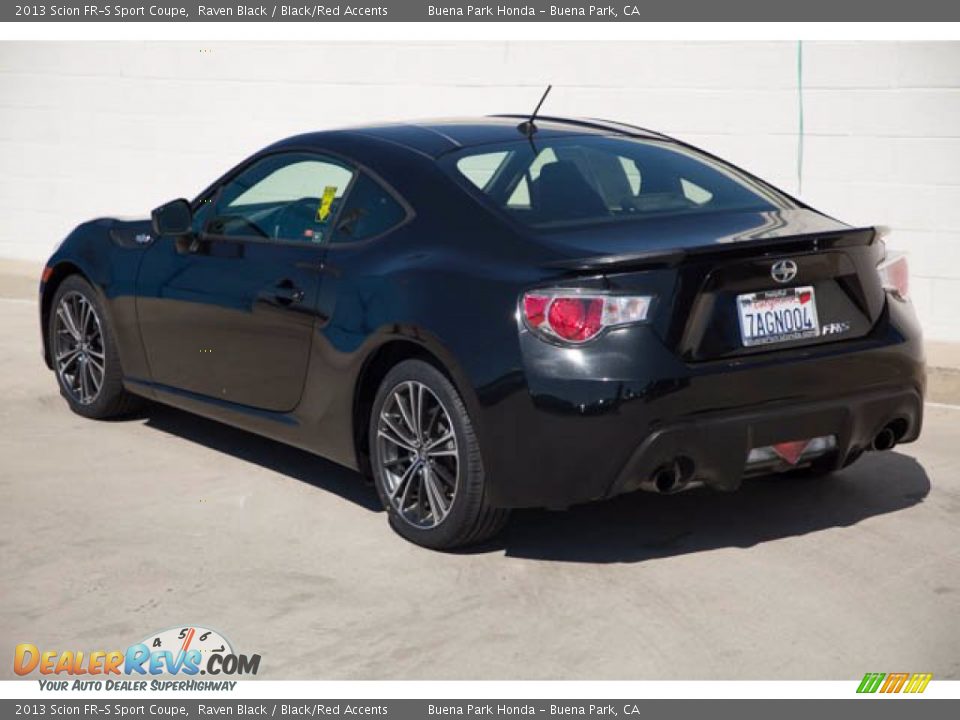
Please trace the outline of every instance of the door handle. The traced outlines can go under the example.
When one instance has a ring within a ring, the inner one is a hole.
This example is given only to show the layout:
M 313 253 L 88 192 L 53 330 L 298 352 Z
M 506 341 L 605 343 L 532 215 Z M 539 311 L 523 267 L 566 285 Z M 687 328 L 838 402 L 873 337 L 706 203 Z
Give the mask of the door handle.
M 305 292 L 289 280 L 284 280 L 270 289 L 260 293 L 260 298 L 286 306 L 301 302 L 305 296 Z

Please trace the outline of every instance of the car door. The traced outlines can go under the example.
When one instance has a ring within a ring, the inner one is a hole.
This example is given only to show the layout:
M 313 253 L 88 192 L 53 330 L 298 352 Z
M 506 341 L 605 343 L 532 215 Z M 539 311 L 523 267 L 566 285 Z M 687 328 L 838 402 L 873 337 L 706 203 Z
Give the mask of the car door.
M 138 276 L 137 317 L 154 384 L 268 411 L 288 412 L 299 403 L 305 380 L 313 334 L 324 248 L 341 200 L 352 180 L 354 170 L 341 161 L 313 153 L 289 152 L 265 156 L 248 164 L 195 205 L 194 233 L 180 237 L 159 237 L 147 251 Z

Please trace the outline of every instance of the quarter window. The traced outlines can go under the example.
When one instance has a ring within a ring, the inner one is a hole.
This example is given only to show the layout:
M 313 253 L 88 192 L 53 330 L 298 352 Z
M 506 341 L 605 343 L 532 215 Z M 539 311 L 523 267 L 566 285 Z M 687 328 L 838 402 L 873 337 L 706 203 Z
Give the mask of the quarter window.
M 321 243 L 330 236 L 330 228 L 353 176 L 352 170 L 338 161 L 306 153 L 288 153 L 267 157 L 256 162 L 223 186 L 214 203 L 214 208 L 205 224 L 205 231 L 211 234 L 230 237 L 252 237 L 261 239 Z
M 406 211 L 398 201 L 376 181 L 364 174 L 359 174 L 347 199 L 343 210 L 337 222 L 337 227 L 333 237 L 333 242 L 342 243 L 369 239 L 383 234 L 402 222 L 406 217 Z

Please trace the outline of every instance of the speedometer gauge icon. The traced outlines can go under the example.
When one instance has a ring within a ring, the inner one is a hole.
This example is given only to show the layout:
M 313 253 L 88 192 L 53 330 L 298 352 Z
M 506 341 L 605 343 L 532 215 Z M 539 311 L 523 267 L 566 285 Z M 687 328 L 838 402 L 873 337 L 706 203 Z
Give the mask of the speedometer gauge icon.
M 231 643 L 219 632 L 202 626 L 182 626 L 171 628 L 149 635 L 142 641 L 152 652 L 163 651 L 169 651 L 176 655 L 193 650 L 200 652 L 203 659 L 200 665 L 205 667 L 207 658 L 214 654 L 230 655 L 234 652 Z

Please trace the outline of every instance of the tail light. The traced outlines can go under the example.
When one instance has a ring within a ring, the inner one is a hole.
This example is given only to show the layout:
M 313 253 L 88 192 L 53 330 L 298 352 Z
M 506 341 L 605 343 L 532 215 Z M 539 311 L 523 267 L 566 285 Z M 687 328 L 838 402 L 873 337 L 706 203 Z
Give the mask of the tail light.
M 596 337 L 607 328 L 643 322 L 647 320 L 652 302 L 653 296 L 633 296 L 592 294 L 576 291 L 560 290 L 556 291 L 534 291 L 526 293 L 522 298 L 521 310 L 525 323 L 530 330 L 542 337 L 575 344 L 584 343 Z
M 890 253 L 877 267 L 884 289 L 893 293 L 901 299 L 906 299 L 909 295 L 909 273 L 907 255 L 900 253 Z

